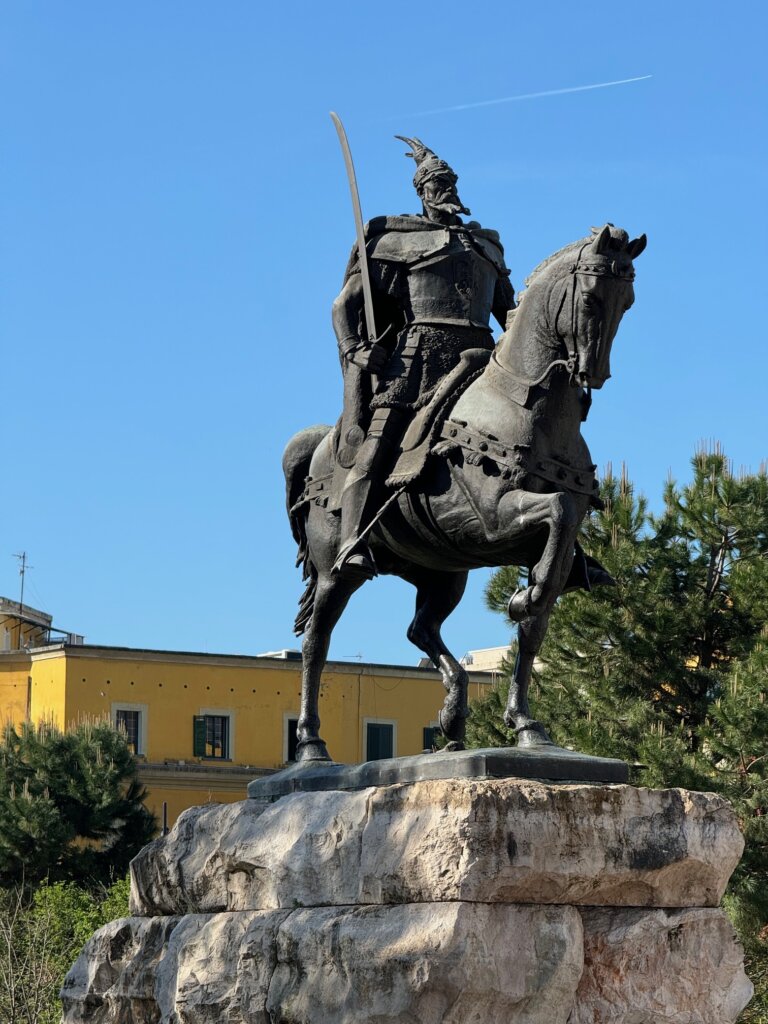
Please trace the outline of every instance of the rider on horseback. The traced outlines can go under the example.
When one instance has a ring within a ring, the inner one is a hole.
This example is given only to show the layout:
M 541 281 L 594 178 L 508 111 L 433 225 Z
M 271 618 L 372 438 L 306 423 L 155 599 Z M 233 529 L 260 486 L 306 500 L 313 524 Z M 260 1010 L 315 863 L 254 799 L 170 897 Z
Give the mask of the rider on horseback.
M 350 468 L 342 490 L 341 548 L 335 571 L 350 578 L 372 578 L 377 571 L 372 553 L 362 534 L 382 504 L 382 486 L 395 461 L 405 431 L 415 412 L 429 402 L 441 381 L 457 366 L 463 353 L 470 349 L 493 350 L 494 343 L 489 322 L 492 313 L 503 329 L 514 305 L 514 295 L 498 234 L 472 221 L 465 224 L 458 215 L 471 213 L 460 201 L 456 188 L 457 176 L 450 166 L 418 140 L 398 136 L 410 146 L 417 166 L 413 182 L 423 206 L 423 214 L 376 218 L 366 226 L 366 252 L 378 322 L 387 326 L 376 342 L 368 342 L 364 314 L 364 295 L 358 247 L 353 248 L 341 293 L 333 304 L 333 321 L 345 380 L 344 404 L 338 462 Z

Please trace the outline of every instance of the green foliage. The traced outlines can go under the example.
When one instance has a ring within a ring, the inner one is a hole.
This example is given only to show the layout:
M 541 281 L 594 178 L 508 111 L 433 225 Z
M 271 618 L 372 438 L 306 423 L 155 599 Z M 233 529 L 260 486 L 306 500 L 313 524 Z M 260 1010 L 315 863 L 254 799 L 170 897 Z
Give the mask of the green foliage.
M 151 839 L 157 828 L 154 819 L 141 803 L 146 793 L 137 780 L 135 762 L 123 734 L 106 722 L 87 722 L 64 733 L 50 725 L 25 724 L 18 730 L 8 725 L 0 741 L 0 885 L 33 883 L 43 879 L 100 881 L 104 883 L 126 871 L 131 858 Z
M 620 757 L 633 764 L 636 783 L 653 786 L 678 786 L 719 792 L 733 803 L 746 839 L 745 856 L 732 878 L 725 904 L 748 948 L 758 984 L 768 993 L 768 928 L 768 592 L 768 477 L 764 473 L 734 475 L 720 448 L 695 454 L 691 481 L 683 487 L 667 482 L 661 513 L 652 515 L 623 472 L 619 479 L 609 471 L 601 487 L 606 511 L 589 516 L 580 539 L 587 553 L 598 559 L 616 580 L 617 586 L 564 594 L 554 610 L 530 692 L 532 711 L 560 745 L 599 755 Z M 497 745 L 511 740 L 501 721 L 509 682 L 505 679 L 496 691 L 474 706 L 467 733 L 472 746 Z M 503 612 L 519 581 L 519 569 L 511 567 L 496 571 L 486 593 L 490 607 Z M 768 994 L 761 1010 L 756 1002 L 745 1020 L 768 1023 Z
M 94 931 L 110 921 L 128 914 L 129 880 L 123 879 L 106 889 L 87 890 L 69 882 L 45 884 L 32 893 L 20 887 L 0 890 L 0 1019 L 6 1024 L 58 1024 L 61 1018 L 61 1006 L 58 997 L 65 976 L 84 944 Z
M 746 947 L 745 968 L 749 978 L 753 982 L 755 990 L 754 998 L 739 1018 L 739 1024 L 768 1024 L 768 946 L 763 943 Z
M 745 840 L 745 852 L 731 880 L 727 897 L 729 912 L 740 933 L 750 941 L 765 933 L 768 921 L 768 725 L 768 643 L 762 637 L 751 654 L 729 672 L 726 690 L 712 703 L 708 720 L 702 730 L 706 768 L 705 779 L 711 788 L 728 798 L 736 808 Z

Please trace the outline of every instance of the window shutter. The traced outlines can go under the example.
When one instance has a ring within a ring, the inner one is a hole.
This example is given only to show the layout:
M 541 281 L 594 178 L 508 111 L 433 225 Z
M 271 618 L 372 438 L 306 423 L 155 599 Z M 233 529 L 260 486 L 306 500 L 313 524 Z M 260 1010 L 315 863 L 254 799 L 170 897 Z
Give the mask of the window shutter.
M 193 756 L 198 757 L 204 757 L 206 752 L 206 720 L 205 716 L 194 716 L 193 723 Z
M 368 760 L 386 759 L 393 757 L 393 725 L 382 723 L 367 723 L 367 740 L 366 744 Z

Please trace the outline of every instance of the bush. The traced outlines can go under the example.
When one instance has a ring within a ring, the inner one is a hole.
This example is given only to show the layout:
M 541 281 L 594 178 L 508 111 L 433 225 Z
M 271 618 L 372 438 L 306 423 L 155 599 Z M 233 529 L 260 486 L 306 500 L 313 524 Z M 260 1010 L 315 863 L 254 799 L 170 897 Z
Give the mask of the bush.
M 0 1020 L 5 1024 L 59 1024 L 61 1013 L 59 994 L 65 976 L 85 943 L 95 930 L 113 919 L 128 915 L 128 878 L 92 892 L 71 882 L 44 884 L 32 892 L 19 886 L 0 890 Z

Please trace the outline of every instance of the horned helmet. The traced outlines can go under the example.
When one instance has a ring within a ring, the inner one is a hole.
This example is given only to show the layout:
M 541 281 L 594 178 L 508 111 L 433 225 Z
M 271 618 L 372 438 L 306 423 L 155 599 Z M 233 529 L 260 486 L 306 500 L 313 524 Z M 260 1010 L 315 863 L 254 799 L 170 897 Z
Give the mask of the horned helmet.
M 471 211 L 461 203 L 456 188 L 458 176 L 447 162 L 440 158 L 417 138 L 411 138 L 397 135 L 396 137 L 412 148 L 405 155 L 414 159 L 416 166 L 413 182 L 414 186 L 426 209 L 430 207 L 442 209 L 454 214 L 463 213 L 469 215 Z

